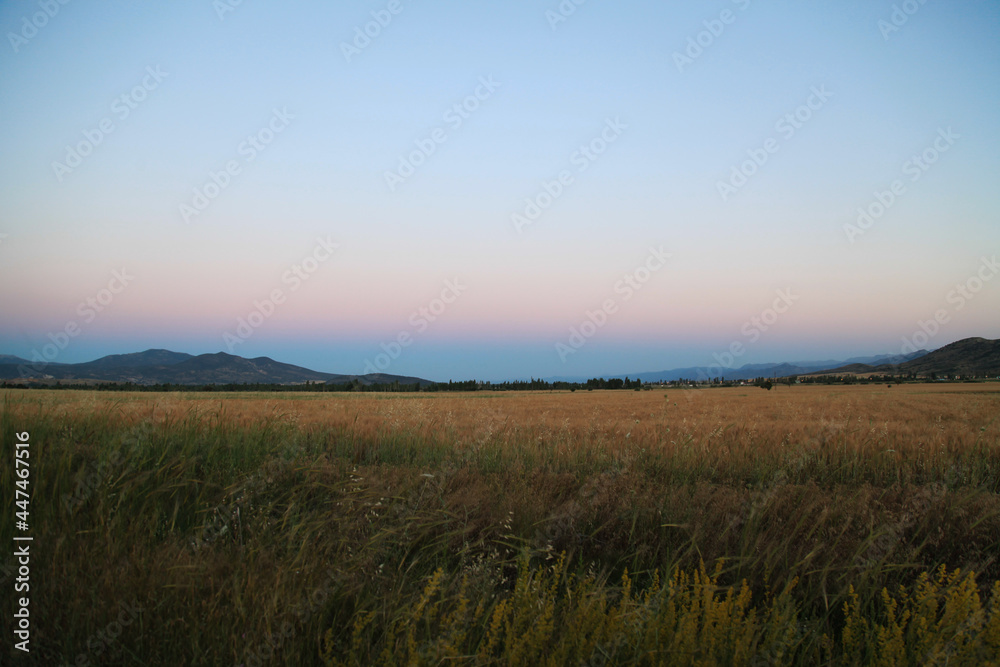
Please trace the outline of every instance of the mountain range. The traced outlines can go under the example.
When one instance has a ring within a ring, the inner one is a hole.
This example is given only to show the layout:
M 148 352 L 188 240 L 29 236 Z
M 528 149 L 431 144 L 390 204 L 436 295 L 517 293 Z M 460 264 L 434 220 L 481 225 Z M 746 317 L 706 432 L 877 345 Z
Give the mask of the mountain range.
M 960 340 L 932 352 L 915 356 L 905 361 L 891 360 L 896 363 L 854 363 L 825 371 L 826 374 L 901 374 L 910 373 L 923 376 L 938 375 L 958 375 L 962 376 L 977 375 L 1000 376 L 1000 339 L 996 340 L 975 337 Z
M 37 383 L 69 382 L 90 383 L 113 382 L 143 385 L 170 384 L 186 385 L 229 384 L 296 384 L 313 383 L 346 384 L 356 380 L 364 385 L 393 383 L 431 385 L 435 382 L 421 378 L 384 374 L 351 375 L 327 373 L 276 361 L 267 357 L 249 359 L 225 353 L 194 355 L 161 349 L 152 349 L 138 353 L 109 355 L 90 362 L 35 364 L 18 356 L 0 355 L 0 380 L 13 380 Z M 850 359 L 750 364 L 731 369 L 717 366 L 688 367 L 654 372 L 640 372 L 627 376 L 647 382 L 674 381 L 682 379 L 697 380 L 720 377 L 730 380 L 750 380 L 761 377 L 781 378 L 796 375 L 852 374 L 859 375 L 874 374 L 957 375 L 1000 376 L 1000 341 L 981 338 L 966 338 L 931 352 L 921 350 L 905 355 L 880 355 Z M 545 379 L 549 381 L 585 382 L 588 378 L 555 377 Z
M 723 368 L 717 365 L 679 368 L 654 372 L 642 372 L 611 377 L 638 379 L 647 382 L 666 382 L 684 379 L 698 381 L 717 377 L 732 381 L 751 380 L 762 377 L 779 378 L 793 376 L 847 374 L 913 374 L 921 376 L 974 375 L 1000 376 L 1000 341 L 981 338 L 966 338 L 933 351 L 921 350 L 905 354 L 856 357 L 843 360 L 823 360 L 748 364 L 735 368 Z M 549 381 L 584 382 L 590 378 L 578 377 L 544 378 Z
M 929 354 L 925 349 L 905 355 L 880 355 L 850 358 L 845 360 L 821 360 L 748 364 L 733 368 L 725 368 L 718 365 L 687 367 L 651 372 L 642 372 L 612 377 L 638 379 L 644 382 L 669 382 L 683 379 L 699 381 L 719 377 L 729 381 L 752 380 L 760 377 L 777 378 L 796 375 L 819 374 L 830 369 L 852 365 L 860 367 L 879 366 L 911 360 Z M 551 381 L 585 382 L 588 378 L 575 377 L 545 378 Z
M 302 384 L 307 382 L 318 383 L 345 384 L 356 380 L 365 385 L 387 383 L 431 385 L 432 381 L 420 378 L 385 374 L 349 375 L 326 373 L 276 361 L 267 357 L 249 359 L 221 352 L 213 354 L 192 355 L 161 349 L 152 349 L 144 352 L 110 355 L 90 362 L 71 364 L 34 364 L 30 361 L 8 355 L 0 355 L 0 379 L 8 380 L 101 382 L 132 383 L 142 385 L 168 384 L 193 385 L 218 384 Z

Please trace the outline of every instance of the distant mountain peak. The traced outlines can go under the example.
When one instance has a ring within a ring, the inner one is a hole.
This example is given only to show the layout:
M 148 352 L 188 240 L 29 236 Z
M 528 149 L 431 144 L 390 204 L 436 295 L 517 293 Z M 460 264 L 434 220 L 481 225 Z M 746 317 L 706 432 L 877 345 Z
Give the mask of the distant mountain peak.
M 27 369 L 28 377 L 37 380 L 132 383 L 144 385 L 163 384 L 196 385 L 247 384 L 300 384 L 308 382 L 344 384 L 356 380 L 365 384 L 399 382 L 403 384 L 434 384 L 428 380 L 383 374 L 365 376 L 325 373 L 277 361 L 265 356 L 248 359 L 225 352 L 207 353 L 196 356 L 162 349 L 150 349 L 143 352 L 109 355 L 93 361 L 77 364 L 49 364 L 39 370 Z M 0 357 L 0 379 L 21 380 L 25 362 L 19 357 Z
M 829 374 L 848 373 L 855 374 L 878 373 L 912 374 L 926 376 L 933 374 L 942 375 L 1000 375 L 1000 340 L 992 340 L 980 337 L 971 337 L 957 341 L 936 350 L 922 354 L 898 355 L 905 358 L 901 361 L 891 357 L 880 364 L 852 364 L 817 372 L 812 374 Z
M 28 360 L 14 355 L 0 355 L 0 364 L 28 364 L 33 363 Z

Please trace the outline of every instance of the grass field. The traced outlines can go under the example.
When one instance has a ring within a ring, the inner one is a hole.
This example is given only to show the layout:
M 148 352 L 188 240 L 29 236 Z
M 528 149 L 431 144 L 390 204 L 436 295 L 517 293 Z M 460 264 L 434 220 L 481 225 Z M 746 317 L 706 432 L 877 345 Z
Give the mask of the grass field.
M 20 662 L 43 665 L 390 664 L 688 664 L 692 665 L 847 664 L 1000 664 L 1000 384 L 740 388 L 684 390 L 438 394 L 305 394 L 133 393 L 3 390 L 3 497 L 15 498 L 14 433 L 30 433 L 32 653 Z M 16 569 L 9 559 L 0 571 L 4 590 L 12 591 Z M 9 546 L 15 533 L 12 501 L 11 516 L 0 525 L 0 538 Z

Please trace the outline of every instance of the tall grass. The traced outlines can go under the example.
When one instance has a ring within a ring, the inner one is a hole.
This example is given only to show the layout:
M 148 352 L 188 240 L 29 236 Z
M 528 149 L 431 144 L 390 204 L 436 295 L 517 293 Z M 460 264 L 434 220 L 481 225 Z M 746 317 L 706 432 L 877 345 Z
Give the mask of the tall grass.
M 564 555 L 548 566 L 532 568 L 526 558 L 520 565 L 513 589 L 491 600 L 477 596 L 466 574 L 458 582 L 437 569 L 430 577 L 417 601 L 386 613 L 375 609 L 358 613 L 348 635 L 329 630 L 324 639 L 323 661 L 332 666 L 463 663 L 481 665 L 564 665 L 623 664 L 674 665 L 869 664 L 901 666 L 936 664 L 971 665 L 991 664 L 1000 653 L 1000 581 L 994 587 L 988 606 L 982 603 L 972 575 L 941 568 L 934 578 L 923 573 L 911 589 L 901 587 L 893 594 L 883 587 L 878 608 L 864 610 L 852 588 L 842 608 L 843 626 L 838 636 L 829 635 L 825 624 L 801 615 L 793 593 L 795 581 L 757 601 L 745 580 L 734 586 L 719 585 L 722 562 L 710 574 L 702 563 L 690 572 L 677 570 L 663 582 L 655 571 L 641 592 L 626 570 L 617 586 L 590 571 L 578 575 L 567 570 Z
M 342 395 L 304 398 L 167 396 L 5 392 L 0 417 L 4 441 L 0 484 L 5 498 L 13 496 L 13 433 L 30 431 L 32 458 L 32 655 L 17 657 L 33 664 L 441 664 L 929 664 L 978 664 L 997 659 L 997 581 L 1000 577 L 999 393 L 947 393 L 933 398 L 936 412 L 927 413 L 928 394 L 895 387 L 892 404 L 857 407 L 869 393 L 820 394 L 809 389 L 768 406 L 758 394 L 703 392 L 695 403 L 627 392 L 495 396 L 475 401 L 450 396 L 402 399 Z M 842 411 L 883 410 L 883 424 L 866 424 Z M 0 538 L 11 544 L 12 520 L 0 525 Z M 755 415 L 740 400 L 764 407 Z

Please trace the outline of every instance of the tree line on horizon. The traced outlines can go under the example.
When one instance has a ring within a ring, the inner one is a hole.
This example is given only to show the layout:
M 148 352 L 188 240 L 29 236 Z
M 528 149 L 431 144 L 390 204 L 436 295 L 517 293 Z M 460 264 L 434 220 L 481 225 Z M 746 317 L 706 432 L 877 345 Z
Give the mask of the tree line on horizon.
M 93 383 L 40 384 L 6 380 L 0 383 L 0 388 L 13 389 L 85 389 L 109 391 L 193 392 L 372 392 L 389 393 L 503 391 L 524 391 L 631 390 L 638 391 L 666 388 L 680 389 L 693 387 L 710 388 L 745 386 L 755 386 L 769 390 L 780 384 L 788 386 L 796 384 L 892 384 L 952 381 L 972 382 L 993 377 L 988 375 L 978 379 L 963 376 L 931 374 L 925 377 L 908 373 L 899 375 L 885 374 L 866 377 L 831 375 L 777 378 L 760 377 L 750 380 L 727 380 L 721 377 L 697 379 L 680 378 L 676 380 L 657 382 L 645 382 L 640 379 L 620 378 L 592 378 L 585 382 L 549 381 L 537 379 L 496 382 L 471 380 L 424 384 L 399 382 L 365 384 L 358 378 L 345 383 L 308 382 L 301 384 L 238 383 L 212 384 L 177 384 Z

